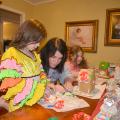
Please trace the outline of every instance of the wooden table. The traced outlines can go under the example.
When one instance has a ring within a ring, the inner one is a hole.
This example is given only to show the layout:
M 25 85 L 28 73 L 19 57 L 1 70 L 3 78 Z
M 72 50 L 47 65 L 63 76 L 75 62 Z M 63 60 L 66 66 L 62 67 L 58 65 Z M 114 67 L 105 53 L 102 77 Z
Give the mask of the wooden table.
M 79 109 L 72 110 L 68 112 L 55 112 L 55 111 L 50 109 L 46 109 L 41 106 L 37 104 L 34 105 L 30 107 L 31 106 L 25 106 L 22 108 L 13 112 L 11 112 L 4 114 L 0 116 L 0 120 L 48 120 L 48 118 L 52 117 L 56 117 L 60 120 L 72 120 L 72 117 L 74 114 L 79 112 L 82 111 L 90 115 L 92 115 L 92 114 L 96 107 L 99 100 L 95 100 L 83 97 L 79 97 L 82 98 L 90 105 L 90 107 Z

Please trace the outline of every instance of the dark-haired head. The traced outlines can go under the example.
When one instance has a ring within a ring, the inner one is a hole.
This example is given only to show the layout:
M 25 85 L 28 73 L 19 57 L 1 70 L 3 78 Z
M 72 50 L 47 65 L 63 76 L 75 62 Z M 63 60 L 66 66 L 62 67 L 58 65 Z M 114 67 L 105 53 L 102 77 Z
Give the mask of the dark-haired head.
M 57 65 L 55 69 L 59 72 L 63 72 L 62 71 L 64 67 L 64 64 L 67 58 L 67 48 L 66 44 L 62 39 L 58 38 L 53 38 L 49 40 L 43 48 L 42 48 L 40 53 L 43 66 L 46 72 L 48 73 L 50 67 L 49 62 L 49 58 L 53 56 L 54 56 L 57 51 L 63 56 L 60 63 Z
M 30 20 L 26 20 L 19 28 L 17 32 L 14 40 L 12 41 L 11 46 L 15 47 L 19 49 L 21 49 L 25 47 L 30 43 L 38 43 L 42 40 L 46 38 L 47 34 L 46 35 L 46 30 L 42 24 L 37 20 L 32 19 Z

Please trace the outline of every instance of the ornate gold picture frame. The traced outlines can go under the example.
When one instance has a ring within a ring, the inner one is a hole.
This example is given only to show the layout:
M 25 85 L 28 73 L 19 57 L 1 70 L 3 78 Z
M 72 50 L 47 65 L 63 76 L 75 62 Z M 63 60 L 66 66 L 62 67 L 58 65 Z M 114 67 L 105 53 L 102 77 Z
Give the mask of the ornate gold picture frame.
M 106 27 L 105 38 L 105 42 L 104 42 L 106 46 L 120 46 L 120 8 L 116 8 L 112 9 L 107 9 L 106 12 Z
M 78 45 L 83 48 L 83 51 L 88 52 L 96 52 L 97 50 L 97 45 L 98 29 L 98 20 L 89 20 L 85 21 L 80 21 L 66 22 L 65 27 L 65 37 L 67 45 L 70 46 Z

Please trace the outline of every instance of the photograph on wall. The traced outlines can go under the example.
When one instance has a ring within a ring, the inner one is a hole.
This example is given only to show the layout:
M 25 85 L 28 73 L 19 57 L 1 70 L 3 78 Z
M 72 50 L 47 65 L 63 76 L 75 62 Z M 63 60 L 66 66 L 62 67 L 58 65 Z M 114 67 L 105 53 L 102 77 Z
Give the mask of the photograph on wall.
M 69 46 L 73 46 L 77 45 L 83 48 L 84 51 L 89 52 L 96 52 L 97 45 L 96 43 L 97 39 L 97 35 L 98 21 L 96 20 L 92 20 L 94 21 L 87 21 L 71 22 L 66 22 L 66 26 L 65 30 L 66 28 L 65 33 L 68 47 Z
M 120 46 L 120 9 L 107 9 L 106 12 L 106 28 L 105 41 L 105 45 L 116 46 Z
M 112 39 L 120 39 L 120 15 L 113 15 L 112 18 Z

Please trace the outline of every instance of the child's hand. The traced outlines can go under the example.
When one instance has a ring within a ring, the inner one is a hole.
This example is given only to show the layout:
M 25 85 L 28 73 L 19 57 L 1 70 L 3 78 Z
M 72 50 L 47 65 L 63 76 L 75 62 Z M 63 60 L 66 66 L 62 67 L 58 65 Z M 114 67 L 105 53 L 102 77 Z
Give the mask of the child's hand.
M 67 81 L 68 82 L 65 82 L 64 86 L 66 90 L 71 91 L 73 90 L 73 87 L 71 82 Z
M 59 85 L 55 85 L 55 88 L 56 92 L 64 93 L 65 91 L 64 87 L 58 84 Z
M 50 89 L 51 88 L 55 90 L 55 86 L 54 83 L 50 83 L 47 85 Z
M 55 85 L 53 83 L 49 83 L 49 85 L 48 83 L 46 88 L 44 97 L 47 98 L 51 95 L 54 94 L 55 94 Z

